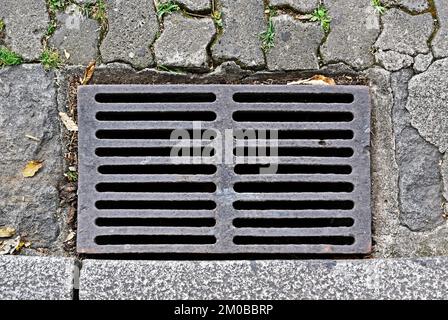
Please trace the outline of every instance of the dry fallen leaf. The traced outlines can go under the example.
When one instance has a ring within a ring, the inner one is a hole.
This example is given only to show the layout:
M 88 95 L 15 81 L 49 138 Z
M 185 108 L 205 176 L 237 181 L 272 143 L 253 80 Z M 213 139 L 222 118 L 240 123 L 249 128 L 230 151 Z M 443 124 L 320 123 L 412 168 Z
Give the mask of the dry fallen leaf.
M 69 117 L 66 113 L 62 112 L 60 112 L 59 115 L 61 119 L 61 120 L 68 131 L 78 131 L 78 127 L 76 123 L 74 122 L 72 118 Z
M 334 79 L 320 75 L 316 75 L 312 77 L 307 79 L 295 81 L 287 83 L 287 85 L 336 85 Z
M 91 79 L 93 76 L 95 69 L 96 65 L 96 61 L 91 61 L 87 67 L 86 67 L 81 84 L 84 85 L 88 84 Z
M 65 240 L 64 241 L 64 242 L 68 242 L 74 239 L 75 235 L 76 235 L 74 231 L 70 231 Z
M 21 240 L 20 236 L 18 236 L 15 238 L 3 241 L 0 245 L 0 255 L 5 255 L 12 254 L 17 251 L 21 249 L 20 242 L 21 244 Z
M 27 134 L 24 136 L 32 140 L 39 142 L 41 140 L 36 137 L 31 135 L 30 135 Z
M 22 173 L 23 177 L 33 177 L 42 167 L 43 166 L 42 161 L 32 161 L 28 162 L 24 169 L 23 168 Z
M 64 54 L 67 61 L 70 57 L 71 56 L 69 52 L 68 51 L 64 49 Z
M 10 227 L 0 227 L 0 238 L 8 238 L 14 236 L 14 235 L 16 231 L 14 228 Z

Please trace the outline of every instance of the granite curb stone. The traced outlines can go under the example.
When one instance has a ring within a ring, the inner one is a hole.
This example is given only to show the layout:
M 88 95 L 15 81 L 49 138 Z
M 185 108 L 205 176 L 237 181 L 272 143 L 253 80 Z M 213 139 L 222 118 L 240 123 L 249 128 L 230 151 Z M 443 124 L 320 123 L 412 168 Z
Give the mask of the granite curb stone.
M 69 300 L 73 299 L 73 292 L 75 276 L 77 272 L 77 267 L 74 259 L 69 258 L 47 257 L 13 256 L 0 256 L 0 300 Z
M 360 260 L 321 261 L 317 260 L 262 260 L 248 261 L 244 260 L 234 261 L 145 261 L 105 260 L 84 260 L 80 281 L 80 299 L 138 299 L 142 300 L 175 299 L 285 299 L 445 299 L 448 288 L 448 257 L 426 259 Z

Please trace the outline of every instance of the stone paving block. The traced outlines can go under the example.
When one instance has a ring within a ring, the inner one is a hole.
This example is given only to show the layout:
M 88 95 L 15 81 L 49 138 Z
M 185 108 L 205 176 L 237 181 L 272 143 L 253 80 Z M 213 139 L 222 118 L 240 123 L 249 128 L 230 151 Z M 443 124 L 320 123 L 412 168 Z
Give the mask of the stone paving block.
M 267 23 L 264 14 L 264 6 L 263 1 L 255 0 L 221 0 L 217 2 L 221 7 L 223 26 L 223 32 L 218 38 L 217 42 L 212 48 L 212 54 L 215 61 L 220 62 L 228 60 L 235 60 L 244 66 L 250 68 L 262 68 L 265 64 L 260 35 L 267 27 Z
M 304 70 L 319 69 L 318 50 L 324 36 L 324 32 L 318 23 L 306 23 L 294 20 L 290 15 L 283 15 L 272 18 L 275 30 L 274 48 L 273 46 L 266 55 L 267 66 L 269 70 Z
M 74 259 L 67 258 L 45 257 L 9 256 L 0 256 L 0 300 L 71 300 L 73 297 L 74 280 L 77 272 Z
M 111 0 L 107 2 L 107 10 L 109 27 L 106 35 L 100 47 L 101 55 L 104 63 L 117 62 L 124 62 L 132 64 L 136 68 L 141 69 L 151 66 L 154 62 L 150 48 L 156 37 L 159 27 L 153 0 L 137 0 L 131 1 Z
M 56 95 L 52 72 L 45 72 L 41 65 L 23 65 L 23 66 L 0 69 L 0 126 L 1 130 L 0 141 L 0 182 L 0 225 L 7 225 L 17 229 L 17 233 L 25 237 L 32 242 L 33 247 L 48 247 L 52 246 L 59 233 L 59 225 L 57 217 L 59 202 L 59 193 L 57 187 L 59 180 L 63 178 L 63 157 L 61 152 L 62 144 L 60 133 L 59 118 L 56 105 Z M 42 169 L 32 178 L 24 178 L 21 172 L 27 163 L 33 160 L 44 161 Z M 27 134 L 35 137 L 38 141 L 26 137 Z
M 71 6 L 63 13 L 57 13 L 58 28 L 50 39 L 50 46 L 58 49 L 61 58 L 65 59 L 65 63 L 77 65 L 86 65 L 93 60 L 95 60 L 98 52 L 98 44 L 100 33 L 100 27 L 98 22 L 85 16 L 77 6 Z M 66 54 L 70 57 L 67 59 Z
M 370 0 L 332 0 L 325 3 L 331 18 L 331 30 L 326 41 L 323 45 L 321 49 L 322 56 L 325 63 L 332 63 L 343 62 L 357 69 L 364 69 L 370 66 L 374 63 L 374 57 L 372 53 L 372 46 L 377 38 L 380 30 L 379 17 L 372 6 Z
M 445 222 L 443 218 L 441 177 L 439 169 L 439 164 L 441 160 L 441 156 L 436 147 L 430 144 L 423 139 L 414 128 L 408 126 L 399 133 L 397 137 L 397 159 L 400 170 L 400 177 L 399 181 L 401 210 L 400 219 L 401 223 L 413 231 L 420 231 L 431 230 Z
M 43 49 L 41 41 L 46 32 L 50 21 L 45 0 L 23 0 L 19 2 L 15 0 L 2 0 L 0 6 L 0 18 L 5 22 L 6 34 L 5 43 L 8 48 L 22 56 L 25 60 L 32 61 L 38 61 Z
M 435 58 L 441 58 L 448 57 L 448 1 L 444 0 L 434 0 L 435 5 L 437 12 L 439 27 L 439 29 L 436 34 L 432 42 L 432 47 Z
M 405 108 L 408 96 L 407 84 L 413 74 L 412 70 L 405 70 L 401 72 L 393 74 L 392 79 L 392 85 L 394 88 L 394 106 L 393 115 L 395 124 L 394 129 L 396 138 L 396 156 L 399 169 L 400 223 L 413 231 L 426 231 L 431 230 L 444 223 L 442 208 L 442 192 L 441 177 L 439 167 L 441 156 L 436 147 L 425 141 L 419 134 L 416 129 L 411 126 L 409 113 Z
M 397 71 L 410 66 L 413 64 L 414 60 L 411 56 L 403 54 L 393 51 L 383 51 L 379 50 L 375 55 L 376 60 L 379 62 L 382 67 L 389 71 Z
M 383 0 L 382 3 L 387 6 L 399 6 L 414 12 L 419 12 L 427 10 L 429 8 L 429 4 L 428 0 Z
M 403 54 L 414 56 L 418 54 L 425 54 L 429 52 L 428 41 L 433 31 L 434 27 L 433 19 L 430 13 L 415 15 L 408 14 L 398 9 L 388 9 L 382 18 L 383 29 L 375 45 L 376 48 L 384 51 L 391 50 Z
M 181 67 L 190 69 L 203 71 L 208 69 L 208 62 L 207 47 L 212 40 L 215 33 L 215 27 L 211 18 L 202 18 L 200 19 L 187 17 L 181 14 L 172 14 L 164 17 L 164 30 L 159 38 L 155 42 L 154 48 L 157 64 L 169 67 Z
M 371 155 L 372 177 L 372 212 L 374 233 L 373 238 L 376 243 L 374 248 L 375 253 L 379 252 L 381 256 L 386 256 L 391 249 L 390 238 L 392 238 L 397 227 L 396 219 L 399 206 L 398 201 L 398 170 L 395 158 L 395 140 L 391 115 L 393 108 L 393 95 L 390 84 L 390 72 L 378 67 L 366 70 L 365 75 L 369 80 L 369 85 L 371 96 L 372 106 L 371 110 L 372 114 Z
M 448 87 L 448 80 L 446 75 L 448 74 L 448 58 L 436 61 L 432 64 L 427 71 L 413 77 L 409 83 L 409 99 L 406 107 L 410 112 L 413 126 L 417 128 L 420 134 L 428 141 L 438 147 L 441 153 L 445 153 L 448 149 L 448 92 L 446 88 Z
M 313 11 L 313 10 L 317 8 L 320 2 L 319 0 L 270 0 L 269 2 L 271 6 L 284 7 L 288 7 L 302 13 L 309 13 Z
M 431 64 L 433 60 L 433 56 L 432 53 L 427 53 L 429 54 L 421 54 L 417 55 L 414 59 L 414 69 L 418 74 L 427 70 Z
M 314 260 L 307 261 L 293 260 L 219 261 L 138 261 L 84 260 L 80 281 L 80 299 L 196 299 L 318 299 L 445 299 L 448 288 L 448 258 L 441 258 L 406 260 L 381 260 L 383 259 L 326 261 Z
M 211 4 L 210 0 L 175 0 L 174 2 L 186 8 L 187 10 L 192 11 L 206 11 L 211 9 Z M 165 3 L 173 0 L 160 0 L 157 2 L 161 3 Z

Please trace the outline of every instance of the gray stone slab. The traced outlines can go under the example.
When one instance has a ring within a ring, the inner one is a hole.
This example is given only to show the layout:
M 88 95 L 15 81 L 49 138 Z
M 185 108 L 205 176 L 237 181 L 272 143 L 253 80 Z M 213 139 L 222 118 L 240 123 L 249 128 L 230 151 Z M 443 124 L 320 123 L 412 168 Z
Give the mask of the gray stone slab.
M 416 129 L 411 126 L 409 113 L 405 108 L 408 96 L 407 83 L 413 74 L 411 70 L 405 70 L 401 72 L 393 74 L 392 81 L 392 85 L 394 88 L 394 109 L 393 113 L 394 121 L 394 128 L 396 139 L 396 149 L 397 163 L 399 167 L 400 223 L 413 231 L 424 231 L 431 230 L 444 223 L 442 208 L 442 189 L 439 163 L 441 160 L 441 156 L 436 147 L 424 140 L 419 134 Z
M 5 22 L 6 33 L 5 44 L 12 50 L 22 56 L 25 60 L 34 61 L 38 60 L 43 50 L 41 41 L 46 31 L 50 21 L 45 1 L 25 0 L 18 2 L 14 0 L 1 0 L 0 18 Z
M 71 6 L 63 13 L 57 13 L 58 28 L 50 39 L 49 43 L 53 47 L 58 49 L 61 58 L 68 64 L 81 65 L 88 65 L 92 60 L 96 60 L 98 49 L 98 44 L 100 33 L 100 27 L 98 22 L 85 16 L 77 6 Z
M 215 33 L 215 27 L 211 18 L 202 18 L 200 19 L 187 17 L 181 14 L 172 14 L 164 17 L 164 29 L 161 35 L 154 44 L 154 49 L 156 60 L 158 65 L 163 65 L 169 67 L 179 67 L 197 70 L 207 70 L 209 62 L 208 60 L 207 47 L 212 40 Z
M 262 68 L 265 64 L 260 35 L 268 27 L 264 15 L 264 6 L 263 1 L 255 0 L 221 0 L 217 2 L 220 6 L 222 14 L 223 28 L 222 34 L 218 38 L 217 42 L 212 48 L 213 59 L 220 63 L 229 60 L 237 61 L 240 64 L 249 68 Z
M 73 297 L 74 282 L 77 271 L 74 259 L 67 258 L 45 257 L 9 256 L 0 256 L 0 300 L 71 300 Z
M 448 149 L 448 92 L 446 89 L 448 85 L 448 80 L 446 75 L 448 74 L 448 58 L 436 61 L 432 64 L 427 71 L 417 75 L 409 82 L 409 99 L 406 107 L 409 111 L 411 115 L 411 119 L 413 126 L 417 128 L 420 134 L 427 140 L 439 148 L 440 152 L 445 153 Z
M 154 62 L 150 48 L 154 41 L 159 28 L 159 24 L 157 18 L 153 0 L 136 0 L 132 1 L 112 0 L 107 4 L 108 24 L 108 31 L 100 47 L 101 56 L 104 63 L 117 62 L 125 62 L 131 64 L 136 68 L 141 69 L 151 66 Z
M 434 0 L 435 8 L 436 6 L 439 28 L 432 42 L 432 47 L 435 58 L 441 58 L 448 57 L 448 1 L 444 0 Z
M 399 181 L 401 212 L 400 219 L 401 223 L 413 231 L 419 231 L 430 230 L 444 223 L 442 204 L 443 203 L 442 194 L 441 176 L 439 170 L 439 164 L 441 160 L 441 156 L 436 147 L 430 144 L 423 139 L 414 128 L 408 126 L 397 134 L 397 160 L 400 167 L 400 177 Z
M 410 66 L 413 64 L 414 60 L 411 56 L 393 51 L 383 51 L 379 50 L 375 55 L 376 59 L 382 67 L 389 71 L 397 71 Z
M 59 118 L 56 103 L 56 95 L 52 72 L 47 72 L 39 65 L 21 65 L 23 66 L 0 69 L 0 129 L 2 133 L 0 139 L 0 182 L 0 225 L 8 225 L 17 229 L 17 233 L 32 242 L 33 247 L 51 247 L 59 233 L 59 223 L 57 218 L 59 203 L 58 183 L 63 177 L 63 158 L 61 150 L 62 145 L 60 133 Z M 43 161 L 43 167 L 33 178 L 24 178 L 21 172 L 27 163 L 33 160 Z M 26 137 L 27 134 L 35 137 L 38 141 Z
M 378 36 L 380 28 L 379 17 L 372 6 L 370 0 L 333 0 L 325 3 L 331 18 L 331 30 L 326 41 L 323 45 L 321 49 L 322 56 L 325 63 L 332 63 L 343 62 L 357 69 L 364 69 L 370 66 L 374 63 L 374 58 L 371 48 Z
M 321 261 L 317 260 L 307 261 L 294 260 L 220 261 L 130 261 L 84 260 L 80 281 L 80 299 L 241 299 L 445 299 L 448 288 L 448 258 L 439 258 L 412 260 L 359 260 Z
M 203 11 L 210 10 L 211 6 L 211 4 L 210 0 L 175 0 L 175 4 L 176 3 L 190 11 Z M 160 0 L 157 2 L 161 3 L 165 3 L 173 0 Z
M 369 81 L 372 106 L 371 160 L 372 171 L 372 212 L 373 220 L 372 222 L 374 231 L 373 238 L 376 243 L 374 247 L 374 254 L 383 257 L 391 256 L 394 246 L 392 242 L 397 238 L 393 236 L 398 227 L 397 217 L 399 212 L 398 195 L 398 169 L 395 158 L 395 142 L 392 119 L 393 99 L 393 95 L 390 83 L 390 72 L 378 67 L 366 70 L 365 74 Z
M 298 21 L 287 15 L 283 15 L 272 18 L 275 30 L 274 48 L 273 46 L 266 55 L 267 66 L 269 70 L 306 70 L 319 69 L 318 50 L 324 36 L 324 32 L 318 23 L 306 23 Z
M 434 29 L 434 25 L 432 15 L 429 13 L 417 15 L 411 15 L 399 9 L 388 9 L 382 18 L 383 29 L 375 45 L 377 49 L 385 51 L 390 50 L 403 54 L 414 56 L 418 54 L 425 54 L 429 52 L 428 41 Z
M 307 13 L 311 12 L 318 7 L 318 6 L 320 2 L 319 0 L 270 0 L 269 2 L 271 6 L 284 7 L 288 7 L 302 13 Z
M 419 73 L 423 72 L 427 70 L 431 64 L 433 60 L 433 56 L 432 53 L 427 53 L 429 54 L 421 54 L 417 55 L 414 59 L 414 71 L 418 73 Z
M 429 2 L 426 0 L 383 0 L 382 3 L 387 6 L 398 6 L 414 12 L 420 12 L 428 9 L 429 7 Z

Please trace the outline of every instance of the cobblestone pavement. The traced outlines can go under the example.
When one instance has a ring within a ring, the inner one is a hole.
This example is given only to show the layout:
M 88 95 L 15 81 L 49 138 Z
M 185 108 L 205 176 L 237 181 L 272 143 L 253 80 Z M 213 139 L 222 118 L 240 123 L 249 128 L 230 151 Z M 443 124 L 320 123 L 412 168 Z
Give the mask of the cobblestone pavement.
M 64 241 L 71 238 L 70 231 L 73 213 L 62 195 L 75 185 L 67 183 L 67 134 L 60 122 L 58 112 L 73 114 L 73 91 L 70 85 L 77 81 L 86 66 L 95 59 L 98 66 L 92 83 L 173 83 L 180 82 L 203 83 L 223 82 L 244 83 L 296 80 L 318 73 L 350 81 L 358 78 L 367 79 L 372 95 L 372 161 L 374 257 L 403 257 L 448 255 L 447 201 L 448 197 L 448 13 L 448 0 L 382 0 L 382 6 L 374 6 L 372 0 L 174 0 L 133 0 L 64 0 L 0 0 L 0 192 L 0 226 L 10 226 L 32 243 L 24 254 L 66 254 Z M 44 160 L 44 167 L 34 178 L 24 179 L 20 171 L 29 160 Z

